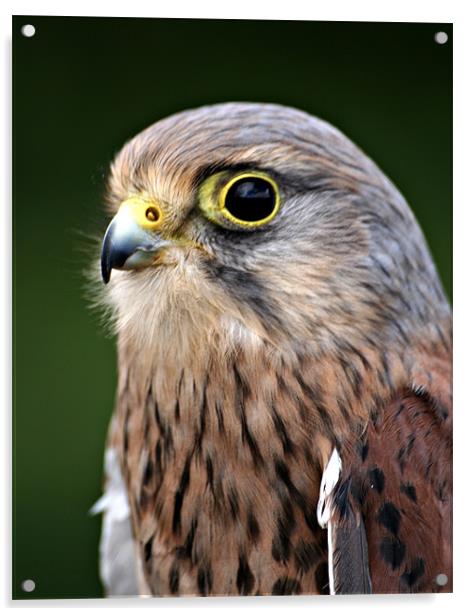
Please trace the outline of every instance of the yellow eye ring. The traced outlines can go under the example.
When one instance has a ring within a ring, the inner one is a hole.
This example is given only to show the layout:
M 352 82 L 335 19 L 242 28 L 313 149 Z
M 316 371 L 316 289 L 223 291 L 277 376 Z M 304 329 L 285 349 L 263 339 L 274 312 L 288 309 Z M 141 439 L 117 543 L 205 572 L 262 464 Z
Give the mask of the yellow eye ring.
M 270 176 L 261 172 L 245 172 L 232 177 L 223 187 L 218 197 L 218 210 L 229 220 L 237 225 L 251 228 L 261 226 L 271 221 L 279 211 L 280 205 L 280 196 L 277 184 Z M 240 206 L 243 201 L 247 201 L 247 205 Z M 233 204 L 228 203 L 231 196 L 233 200 Z M 240 217 L 243 211 L 244 218 Z
M 206 216 L 215 223 L 224 226 L 252 229 L 267 224 L 276 216 L 280 208 L 280 193 L 276 182 L 266 172 L 256 171 L 247 171 L 228 177 L 231 171 L 222 171 L 211 176 L 201 184 L 199 191 L 199 206 Z

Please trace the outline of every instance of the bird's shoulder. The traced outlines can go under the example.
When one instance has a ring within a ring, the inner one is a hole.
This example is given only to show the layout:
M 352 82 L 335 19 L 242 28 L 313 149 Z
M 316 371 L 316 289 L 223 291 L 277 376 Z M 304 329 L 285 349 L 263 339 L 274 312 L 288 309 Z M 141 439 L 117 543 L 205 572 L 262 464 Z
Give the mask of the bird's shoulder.
M 331 555 L 332 593 L 366 592 L 366 584 L 374 593 L 391 592 L 434 592 L 452 589 L 451 537 L 452 463 L 452 425 L 451 408 L 438 387 L 415 386 L 399 389 L 389 401 L 368 424 L 362 436 L 342 445 L 339 452 L 339 477 L 329 497 L 329 523 L 332 536 Z M 358 571 L 360 575 L 346 576 L 346 572 Z M 360 562 L 352 562 L 353 557 L 358 558 Z

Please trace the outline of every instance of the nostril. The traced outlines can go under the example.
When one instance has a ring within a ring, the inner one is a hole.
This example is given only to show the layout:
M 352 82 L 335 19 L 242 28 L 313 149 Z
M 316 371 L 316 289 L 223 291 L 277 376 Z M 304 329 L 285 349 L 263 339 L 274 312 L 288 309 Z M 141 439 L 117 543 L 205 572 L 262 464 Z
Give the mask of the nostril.
M 148 221 L 152 222 L 156 222 L 159 218 L 159 213 L 156 207 L 148 207 L 145 213 L 145 215 Z

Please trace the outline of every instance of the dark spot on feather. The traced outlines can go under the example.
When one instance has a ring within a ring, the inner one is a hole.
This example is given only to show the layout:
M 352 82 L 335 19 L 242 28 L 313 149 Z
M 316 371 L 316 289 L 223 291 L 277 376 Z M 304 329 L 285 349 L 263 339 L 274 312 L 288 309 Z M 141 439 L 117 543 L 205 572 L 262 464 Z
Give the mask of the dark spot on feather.
M 160 440 L 158 440 L 155 447 L 155 458 L 156 470 L 158 474 L 162 474 L 162 448 Z
M 284 422 L 278 413 L 274 406 L 272 408 L 272 418 L 276 429 L 277 435 L 282 444 L 283 450 L 285 454 L 289 455 L 293 453 L 293 444 L 287 433 L 286 427 Z
M 326 429 L 330 436 L 334 431 L 332 419 L 325 406 L 322 392 L 320 388 L 313 385 L 308 385 L 304 380 L 300 372 L 296 371 L 295 374 L 297 381 L 306 397 L 310 400 L 316 408 L 322 420 L 322 427 Z
M 197 520 L 194 518 L 191 523 L 190 529 L 186 537 L 184 544 L 176 548 L 176 554 L 179 559 L 192 559 L 192 554 L 193 544 L 195 536 L 197 525 Z
M 195 450 L 197 454 L 201 454 L 203 437 L 205 433 L 206 429 L 207 403 L 207 396 L 206 389 L 207 391 L 208 374 L 205 378 L 205 380 L 202 391 L 202 396 L 199 413 L 199 429 L 195 441 Z
M 176 401 L 176 402 L 174 410 L 174 416 L 177 423 L 180 421 L 180 403 L 178 398 Z
M 400 403 L 396 411 L 396 417 L 398 417 L 403 411 L 405 407 L 404 403 Z
M 238 516 L 239 512 L 239 508 L 238 497 L 236 492 L 234 488 L 230 488 L 228 496 L 228 499 L 230 507 L 231 515 L 234 521 Z
M 406 450 L 406 454 L 407 456 L 410 455 L 412 449 L 416 438 L 414 434 L 410 434 L 407 441 Z
M 213 579 L 212 576 L 212 572 L 210 567 L 199 567 L 197 575 L 197 581 L 199 592 L 201 596 L 207 596 L 211 592 Z
M 156 401 L 152 401 L 154 408 L 154 417 L 160 433 L 160 437 L 162 441 L 162 446 L 165 453 L 172 451 L 173 447 L 173 439 L 171 427 L 163 421 L 160 415 L 159 409 Z
M 153 400 L 154 404 L 154 413 L 155 421 L 161 433 L 163 432 L 163 428 L 160 416 L 159 408 L 157 402 Z M 151 390 L 148 395 L 151 396 Z
M 401 580 L 411 588 L 425 572 L 425 561 L 421 558 L 417 558 L 412 565 L 411 569 L 405 571 L 401 576 Z
M 308 502 L 305 507 L 303 512 L 305 521 L 308 527 L 312 532 L 316 535 L 320 528 L 318 523 L 317 512 L 315 507 L 310 507 Z
M 397 569 L 400 566 L 404 559 L 406 550 L 405 545 L 395 537 L 384 537 L 380 545 L 380 552 L 383 559 L 393 570 Z
M 406 464 L 406 460 L 411 452 L 415 440 L 415 436 L 413 434 L 409 434 L 406 445 L 402 447 L 398 450 L 396 458 L 398 463 L 400 467 L 401 472 L 403 473 Z
M 411 344 L 411 341 L 409 336 L 400 323 L 395 319 L 394 318 L 391 322 L 391 323 L 395 328 L 399 334 L 405 344 Z
M 275 470 L 278 477 L 283 481 L 285 485 L 289 486 L 293 486 L 290 477 L 289 471 L 287 466 L 284 461 L 279 458 L 276 458 L 275 463 Z
M 437 399 L 433 398 L 429 392 L 422 389 L 421 391 L 416 391 L 412 392 L 414 395 L 422 400 L 430 407 L 434 410 L 436 414 L 441 420 L 446 420 L 449 414 L 447 407 L 440 403 Z
M 286 553 L 284 553 L 284 546 L 281 542 L 279 536 L 275 536 L 272 541 L 271 552 L 273 559 L 278 562 L 284 562 L 288 559 L 289 543 L 286 548 Z
M 399 529 L 401 514 L 392 502 L 386 501 L 380 508 L 377 515 L 377 521 L 394 535 L 397 535 Z
M 290 475 L 290 471 L 284 461 L 279 458 L 276 458 L 275 463 L 275 470 L 278 477 L 284 484 L 291 495 L 299 506 L 304 510 L 306 505 L 305 499 L 293 482 Z
M 254 543 L 258 542 L 260 535 L 260 530 L 259 525 L 252 511 L 250 510 L 247 517 L 248 529 L 249 536 Z
M 411 484 L 410 483 L 406 484 L 401 483 L 400 487 L 400 491 L 405 494 L 408 498 L 414 502 L 417 502 L 417 496 L 415 487 Z
M 391 274 L 389 270 L 377 259 L 373 256 L 371 256 L 371 259 L 382 272 L 385 277 L 389 279 L 391 278 Z
M 385 483 L 385 477 L 383 471 L 377 467 L 374 467 L 369 470 L 369 475 L 370 487 L 376 490 L 379 494 L 383 491 Z
M 171 568 L 169 574 L 169 587 L 170 593 L 174 595 L 178 593 L 179 589 L 179 571 L 178 567 L 175 563 Z
M 379 409 L 375 403 L 374 403 L 370 405 L 370 407 L 368 413 L 371 418 L 371 419 L 373 426 L 377 429 L 378 427 L 381 414 Z
M 361 443 L 359 446 L 359 454 L 363 463 L 366 459 L 368 454 L 369 448 L 369 444 L 367 440 L 365 443 Z
M 171 427 L 169 425 L 165 425 L 163 435 L 163 442 L 164 450 L 168 453 L 172 451 L 174 446 L 173 441 L 173 436 Z
M 162 514 L 163 506 L 163 502 L 159 497 L 156 502 L 154 504 L 154 508 L 155 516 L 156 520 L 159 520 Z
M 335 488 L 334 497 L 334 502 L 339 514 L 340 519 L 343 519 L 349 513 L 350 509 L 348 499 L 351 483 L 351 478 L 350 476 Z
M 398 450 L 396 458 L 400 468 L 401 473 L 403 474 L 405 467 L 405 449 L 406 448 L 402 447 Z
M 435 324 L 435 329 L 438 334 L 439 337 L 445 348 L 448 349 L 450 348 L 450 345 L 445 336 L 442 330 L 439 326 L 440 325 Z
M 242 376 L 237 366 L 236 362 L 234 362 L 233 367 L 234 375 L 236 390 L 239 395 L 239 399 L 238 402 L 243 403 L 245 399 L 251 394 L 251 389 L 247 379 Z
M 214 476 L 213 469 L 213 464 L 210 456 L 208 455 L 207 454 L 206 461 L 207 482 L 211 489 L 213 488 L 213 480 Z
M 253 588 L 255 580 L 254 576 L 251 571 L 245 556 L 241 554 L 239 557 L 239 566 L 237 572 L 237 577 L 236 582 L 239 594 L 242 595 L 248 595 Z
M 447 408 L 443 405 L 437 403 L 433 405 L 433 407 L 440 418 L 440 419 L 444 420 L 447 419 L 449 414 Z
M 357 356 L 361 361 L 365 370 L 371 370 L 372 367 L 367 359 L 364 354 L 360 351 L 354 346 L 348 342 L 344 341 L 344 345 L 349 351 Z
M 344 358 L 340 357 L 339 360 L 341 364 L 344 373 L 352 389 L 353 393 L 356 398 L 360 397 L 362 381 L 362 377 L 356 367 L 351 363 L 346 361 Z
M 243 443 L 247 443 L 249 448 L 255 465 L 258 466 L 263 462 L 258 445 L 251 432 L 247 423 L 247 418 L 245 412 L 245 398 L 250 392 L 249 386 L 246 380 L 242 378 L 235 364 L 233 365 L 235 380 L 235 405 L 241 424 L 241 436 Z
M 329 434 L 332 435 L 334 431 L 333 423 L 330 415 L 328 411 L 325 406 L 321 404 L 316 404 L 316 408 L 322 420 L 322 427 L 325 426 Z
M 143 512 L 149 509 L 153 504 L 153 499 L 151 494 L 144 488 L 140 490 L 139 507 Z
M 301 590 L 300 584 L 297 580 L 285 576 L 278 579 L 274 584 L 272 588 L 272 595 L 289 595 L 300 594 Z
M 180 376 L 177 388 L 177 397 L 180 397 L 182 391 L 182 387 L 184 376 L 184 370 L 182 370 Z
M 275 468 L 277 476 L 284 484 L 296 503 L 302 511 L 307 525 L 314 534 L 319 527 L 317 519 L 316 508 L 312 506 L 294 484 L 291 478 L 289 470 L 284 461 L 277 457 L 275 464 Z
M 446 502 L 447 500 L 447 495 L 445 494 L 447 485 L 445 480 L 443 480 L 439 485 L 436 490 L 436 494 L 438 498 L 441 502 Z
M 174 507 L 172 527 L 174 533 L 179 532 L 181 525 L 181 511 L 185 495 L 188 488 L 190 477 L 190 466 L 192 457 L 192 453 L 187 457 L 180 480 L 179 486 L 175 495 L 174 502 Z
M 245 415 L 244 413 L 242 424 L 242 440 L 248 444 L 254 463 L 257 466 L 263 463 L 262 457 L 260 453 L 259 447 L 252 434 L 248 427 Z
M 216 401 L 215 406 L 215 410 L 217 417 L 218 429 L 220 433 L 224 433 L 225 430 L 224 421 L 222 409 L 220 404 L 219 401 Z
M 298 569 L 305 573 L 322 557 L 323 553 L 319 544 L 313 543 L 308 543 L 301 539 L 294 552 L 295 559 Z
M 282 498 L 282 510 L 277 519 L 277 535 L 273 538 L 272 545 L 272 555 L 274 559 L 279 562 L 286 562 L 289 558 L 291 547 L 291 534 L 295 527 L 295 524 L 292 501 L 288 498 Z
M 345 419 L 349 422 L 351 419 L 351 417 L 349 413 L 345 404 L 339 399 L 337 399 L 337 405 L 340 411 L 344 418 Z
M 375 421 L 377 422 L 380 417 L 380 411 L 384 410 L 385 404 L 385 399 L 380 396 L 379 394 L 375 394 L 373 397 L 373 405 L 376 410 L 374 414 L 375 414 Z
M 150 560 L 152 554 L 153 540 L 154 537 L 151 537 L 144 545 L 144 558 L 146 562 Z
M 143 485 L 145 486 L 149 484 L 152 478 L 153 474 L 153 464 L 151 459 L 148 459 L 144 472 L 143 477 Z
M 315 571 L 315 582 L 317 587 L 320 594 L 330 594 L 329 585 L 329 580 L 328 563 L 325 561 L 319 565 Z
M 124 453 L 126 454 L 129 448 L 129 427 L 130 409 L 129 405 L 127 405 L 123 429 L 123 443 Z
M 363 506 L 367 493 L 366 488 L 363 481 L 357 478 L 353 478 L 351 484 L 350 491 L 352 495 L 359 504 Z
M 143 433 L 147 438 L 149 431 L 149 421 L 150 423 L 149 417 L 149 413 L 145 411 L 144 413 L 143 428 Z
M 316 466 L 316 462 L 312 451 L 305 445 L 303 448 L 303 454 L 306 460 L 309 464 L 311 466 Z
M 382 353 L 381 360 L 384 373 L 385 382 L 392 391 L 393 389 L 393 385 L 390 372 L 390 369 L 386 353 Z
M 427 464 L 426 466 L 425 477 L 428 478 L 429 478 L 430 473 L 432 468 L 433 468 L 433 461 L 430 459 Z

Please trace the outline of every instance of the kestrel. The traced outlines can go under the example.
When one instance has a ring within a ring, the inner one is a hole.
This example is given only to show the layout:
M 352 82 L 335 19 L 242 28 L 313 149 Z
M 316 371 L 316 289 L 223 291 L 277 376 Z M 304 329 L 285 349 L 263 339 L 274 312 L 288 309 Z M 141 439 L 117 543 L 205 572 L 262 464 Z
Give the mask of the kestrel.
M 435 592 L 451 590 L 451 312 L 421 230 L 404 198 L 373 162 L 338 130 L 305 112 L 273 104 L 227 103 L 186 111 L 157 122 L 126 143 L 112 164 L 107 195 L 113 217 L 102 245 L 103 298 L 117 331 L 119 382 L 107 445 L 105 493 L 94 509 L 104 514 L 101 544 L 101 575 L 108 595 L 219 595 Z

